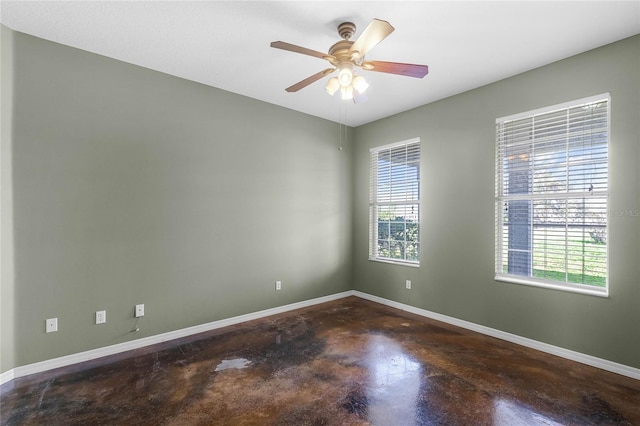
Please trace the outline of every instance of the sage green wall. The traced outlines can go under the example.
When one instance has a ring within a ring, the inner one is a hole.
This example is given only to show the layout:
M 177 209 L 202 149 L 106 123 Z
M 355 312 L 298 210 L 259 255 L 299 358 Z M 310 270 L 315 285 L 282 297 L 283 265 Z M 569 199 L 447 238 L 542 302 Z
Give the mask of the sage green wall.
M 351 288 L 631 366 L 640 367 L 640 218 L 631 214 L 640 208 L 640 36 L 635 37 L 355 129 L 354 144 L 339 152 L 335 124 L 247 98 L 32 37 L 2 28 L 2 326 L 1 371 L 43 360 L 337 292 Z M 496 282 L 493 277 L 494 118 L 608 91 L 612 94 L 610 236 L 610 298 L 602 298 Z M 368 148 L 418 136 L 423 140 L 423 252 L 419 269 L 367 261 Z M 146 315 L 140 322 L 141 331 L 133 335 L 133 305 L 145 302 Z M 60 332 L 44 334 L 44 319 L 58 316 Z M 107 309 L 107 325 L 94 326 L 94 311 Z M 272 282 L 282 279 L 285 290 L 275 293 Z M 413 279 L 413 290 L 404 290 L 404 279 Z
M 428 310 L 638 368 L 640 364 L 640 190 L 640 35 L 601 48 L 355 129 L 354 152 L 354 284 L 358 290 Z M 494 170 L 495 118 L 598 94 L 611 92 L 610 185 L 610 298 L 604 298 L 494 281 Z M 368 261 L 368 150 L 372 147 L 419 136 L 422 142 L 421 263 L 419 269 Z M 405 279 L 412 279 L 413 290 L 404 290 Z
M 13 32 L 0 24 L 0 116 L 0 180 L 1 184 L 0 201 L 1 206 L 0 215 L 0 251 L 1 255 L 0 302 L 0 373 L 12 368 L 14 364 L 14 337 L 13 332 L 14 322 L 13 318 L 14 298 L 13 243 L 13 230 L 12 171 L 11 159 L 12 155 L 11 142 L 12 129 L 13 77 Z
M 350 205 L 350 147 L 338 151 L 337 124 L 185 80 L 14 32 L 12 45 L 15 53 L 13 150 L 15 258 L 15 358 L 1 368 L 14 367 L 339 292 L 350 289 L 351 218 Z M 134 304 L 144 303 L 146 312 L 135 334 Z M 57 316 L 59 332 L 45 334 L 45 320 Z M 96 310 L 107 310 L 107 325 L 93 325 Z M 283 291 L 275 292 L 274 281 L 282 280 Z M 12 343 L 3 339 L 3 355 Z

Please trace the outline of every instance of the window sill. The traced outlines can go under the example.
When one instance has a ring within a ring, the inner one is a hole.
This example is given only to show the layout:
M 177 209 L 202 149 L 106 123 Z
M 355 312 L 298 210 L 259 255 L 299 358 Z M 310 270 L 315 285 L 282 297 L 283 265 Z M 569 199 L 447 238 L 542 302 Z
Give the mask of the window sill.
M 419 268 L 420 264 L 419 263 L 402 261 L 398 260 L 375 258 L 371 257 L 367 260 L 376 262 L 392 264 L 401 266 L 405 266 L 410 267 Z
M 559 283 L 551 281 L 540 280 L 527 277 L 521 277 L 512 275 L 500 274 L 496 274 L 495 281 L 498 281 L 538 287 L 563 291 L 589 295 L 608 298 L 609 294 L 608 288 L 594 287 L 585 285 L 566 283 Z

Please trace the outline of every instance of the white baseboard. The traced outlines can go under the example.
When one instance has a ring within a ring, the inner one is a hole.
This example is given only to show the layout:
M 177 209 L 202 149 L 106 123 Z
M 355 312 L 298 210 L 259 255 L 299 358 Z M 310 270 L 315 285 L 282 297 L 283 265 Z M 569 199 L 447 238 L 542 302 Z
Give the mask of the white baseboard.
M 7 371 L 0 374 L 0 385 L 9 382 L 15 378 L 15 369 L 12 369 Z
M 527 347 L 612 372 L 640 380 L 640 369 L 628 366 L 530 339 L 488 327 L 440 314 L 354 290 L 344 292 L 247 314 L 199 325 L 109 346 L 18 367 L 0 374 L 0 385 L 17 378 L 103 357 L 168 341 L 248 321 L 340 299 L 351 296 L 355 296 L 381 304 L 484 334 Z
M 358 291 L 353 291 L 355 296 L 378 303 L 446 323 L 510 342 L 564 358 L 594 367 L 629 377 L 640 380 L 640 369 L 607 360 L 527 338 L 470 322 L 426 310 L 390 300 Z
M 17 378 L 75 364 L 148 346 L 236 324 L 323 303 L 355 295 L 352 290 L 344 292 L 268 309 L 195 326 L 108 346 L 47 360 L 18 367 L 0 374 L 0 385 Z

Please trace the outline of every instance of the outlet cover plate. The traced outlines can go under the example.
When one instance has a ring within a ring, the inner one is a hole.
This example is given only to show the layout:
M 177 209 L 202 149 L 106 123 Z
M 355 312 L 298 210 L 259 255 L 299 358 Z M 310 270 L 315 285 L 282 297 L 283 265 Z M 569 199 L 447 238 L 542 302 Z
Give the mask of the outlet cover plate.
M 282 285 L 281 281 L 276 281 L 275 284 L 275 289 L 276 291 L 280 291 L 282 289 Z
M 412 288 L 411 285 L 411 280 L 406 280 L 405 287 L 406 285 L 406 289 L 410 289 Z
M 96 311 L 95 323 L 97 324 L 101 324 L 106 323 L 106 311 L 104 310 L 102 311 Z
M 46 333 L 49 333 L 58 331 L 58 319 L 56 318 L 52 318 L 50 319 L 46 319 Z
M 143 317 L 144 315 L 144 304 L 137 304 L 135 307 L 135 317 Z

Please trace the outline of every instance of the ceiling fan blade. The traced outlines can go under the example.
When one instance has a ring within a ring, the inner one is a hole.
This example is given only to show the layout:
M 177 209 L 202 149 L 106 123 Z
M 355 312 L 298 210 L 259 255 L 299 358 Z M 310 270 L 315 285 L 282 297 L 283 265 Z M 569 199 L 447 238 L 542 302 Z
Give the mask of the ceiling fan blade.
M 374 47 L 388 36 L 392 32 L 394 31 L 394 27 L 390 25 L 387 21 L 377 19 L 373 19 L 350 48 L 351 53 L 357 51 L 360 58 L 364 57 L 368 51 Z
M 288 92 L 296 92 L 301 89 L 320 79 L 334 71 L 335 71 L 335 68 L 328 68 L 313 75 L 289 87 L 285 89 Z
M 376 61 L 368 61 L 362 65 L 366 65 L 364 69 L 372 71 L 394 74 L 418 78 L 422 78 L 428 74 L 428 66 L 424 65 L 409 64 L 392 62 Z M 372 64 L 373 68 L 369 68 Z
M 333 56 L 317 51 L 295 45 L 288 43 L 280 41 L 275 41 L 270 44 L 271 47 L 298 53 L 316 57 L 327 60 L 333 58 Z

